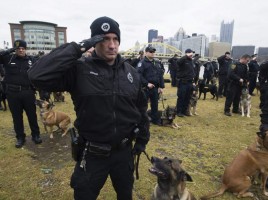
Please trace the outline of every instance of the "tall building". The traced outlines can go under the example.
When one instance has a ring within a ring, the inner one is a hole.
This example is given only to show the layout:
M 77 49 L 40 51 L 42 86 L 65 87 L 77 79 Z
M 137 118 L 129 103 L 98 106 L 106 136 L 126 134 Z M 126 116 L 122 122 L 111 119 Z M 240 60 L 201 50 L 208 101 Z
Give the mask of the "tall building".
M 208 44 L 208 39 L 205 35 L 201 34 L 193 37 L 187 38 L 186 38 L 181 41 L 181 51 L 184 53 L 186 49 L 192 49 L 197 54 L 198 54 L 203 57 L 206 56 L 207 56 Z
M 210 42 L 209 45 L 209 57 L 212 58 L 216 58 L 221 56 L 225 54 L 225 52 L 230 52 L 231 50 L 231 45 L 230 43 L 220 42 Z
M 268 47 L 259 47 L 257 50 L 258 57 L 259 56 L 268 56 Z
M 16 39 L 24 39 L 27 43 L 27 52 L 30 53 L 36 53 L 41 50 L 45 51 L 46 54 L 55 48 L 67 42 L 66 27 L 58 27 L 57 24 L 47 22 L 37 21 L 20 21 L 20 23 L 19 24 L 15 23 L 9 23 L 11 32 L 11 35 L 12 45 Z
M 148 33 L 148 43 L 151 43 L 153 39 L 158 37 L 158 30 L 152 29 L 150 29 Z
M 175 41 L 180 41 L 184 39 L 186 34 L 185 33 L 184 29 L 181 27 L 180 27 L 178 31 L 175 33 L 174 38 Z
M 233 34 L 234 24 L 234 20 L 230 23 L 224 23 L 224 21 L 222 21 L 220 31 L 220 42 L 226 42 L 231 44 L 232 45 Z
M 234 59 L 239 59 L 242 55 L 246 54 L 253 55 L 255 51 L 255 46 L 251 45 L 246 45 L 248 46 L 234 46 L 233 45 L 231 54 Z

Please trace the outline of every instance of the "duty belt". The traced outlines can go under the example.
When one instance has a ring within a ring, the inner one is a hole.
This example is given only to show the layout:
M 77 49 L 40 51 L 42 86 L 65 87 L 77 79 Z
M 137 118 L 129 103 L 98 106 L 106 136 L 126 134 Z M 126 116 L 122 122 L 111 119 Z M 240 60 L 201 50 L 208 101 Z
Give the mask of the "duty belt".
M 11 84 L 6 84 L 7 88 L 7 90 L 13 90 L 17 91 L 28 90 L 32 90 L 32 87 L 30 86 L 26 86 Z

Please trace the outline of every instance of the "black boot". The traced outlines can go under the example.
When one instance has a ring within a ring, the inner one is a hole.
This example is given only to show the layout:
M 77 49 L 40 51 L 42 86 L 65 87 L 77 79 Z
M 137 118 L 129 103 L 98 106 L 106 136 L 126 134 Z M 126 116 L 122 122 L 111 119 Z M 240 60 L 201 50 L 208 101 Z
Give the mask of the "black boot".
M 24 145 L 25 141 L 25 139 L 20 138 L 18 139 L 17 140 L 17 141 L 15 145 L 16 148 L 20 148 Z
M 34 136 L 32 137 L 32 141 L 36 144 L 41 144 L 42 142 L 42 140 L 39 135 L 38 136 Z

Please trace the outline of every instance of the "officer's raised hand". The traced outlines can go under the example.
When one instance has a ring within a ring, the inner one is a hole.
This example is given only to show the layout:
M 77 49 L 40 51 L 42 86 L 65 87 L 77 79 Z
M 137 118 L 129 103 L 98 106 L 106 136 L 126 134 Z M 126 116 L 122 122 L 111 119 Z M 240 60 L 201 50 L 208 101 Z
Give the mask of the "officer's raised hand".
M 15 52 L 15 50 L 18 48 L 15 47 L 13 48 L 11 48 L 5 51 L 0 52 L 0 56 L 4 56 L 9 54 Z
M 104 40 L 104 36 L 103 34 L 101 35 L 96 35 L 89 39 L 86 39 L 80 42 L 79 45 L 82 52 L 85 52 L 92 47 L 93 47 L 99 42 L 103 41 Z

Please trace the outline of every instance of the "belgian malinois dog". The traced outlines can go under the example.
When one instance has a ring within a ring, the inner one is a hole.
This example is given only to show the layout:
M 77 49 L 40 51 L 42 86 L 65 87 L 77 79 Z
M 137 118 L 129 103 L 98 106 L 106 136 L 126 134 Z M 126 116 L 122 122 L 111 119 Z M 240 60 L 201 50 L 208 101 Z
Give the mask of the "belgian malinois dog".
M 268 196 L 268 193 L 265 188 L 266 186 L 266 182 L 268 175 L 268 131 L 264 132 L 258 132 L 256 141 L 246 149 L 242 150 L 234 159 L 230 164 L 230 165 L 226 167 L 222 178 L 222 183 L 221 187 L 218 192 L 201 197 L 201 200 L 206 200 L 210 198 L 216 197 L 221 195 L 227 190 L 235 194 L 238 198 L 245 197 L 254 197 L 253 193 L 248 191 L 252 184 L 252 180 L 257 173 L 259 172 L 262 178 L 262 182 L 261 187 L 265 196 Z
M 181 166 L 182 161 L 181 161 L 177 159 L 171 159 L 166 157 L 162 159 L 156 157 L 152 157 L 151 162 L 153 166 L 150 170 L 148 171 L 157 176 L 157 184 L 152 195 L 152 200 L 196 200 L 192 193 L 190 193 L 186 187 L 186 181 L 188 181 L 192 182 L 192 178 L 191 177 Z
M 52 109 L 54 106 L 54 104 L 46 101 L 44 100 L 36 100 L 36 104 L 40 109 L 40 114 L 46 133 L 51 133 L 50 134 L 50 138 L 53 138 L 53 126 L 56 126 L 63 131 L 63 132 L 62 136 L 65 136 L 67 132 L 71 127 L 72 129 L 72 125 L 70 117 L 65 113 L 59 111 L 55 111 Z M 48 132 L 47 127 L 51 128 L 50 129 L 50 131 Z

